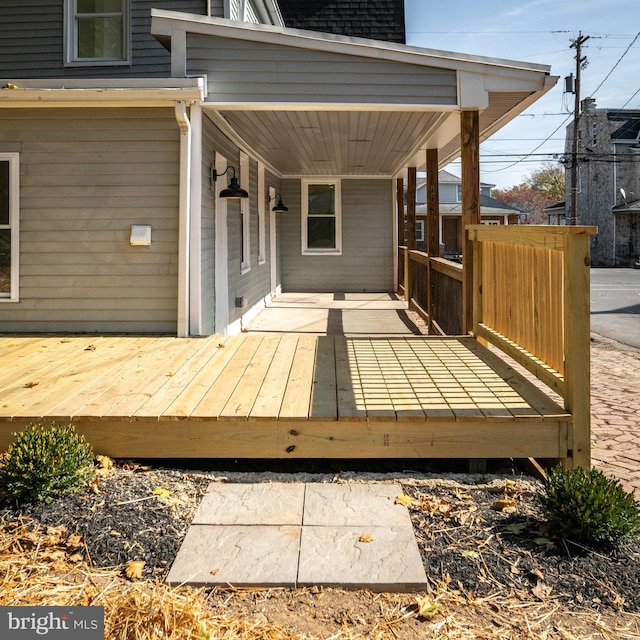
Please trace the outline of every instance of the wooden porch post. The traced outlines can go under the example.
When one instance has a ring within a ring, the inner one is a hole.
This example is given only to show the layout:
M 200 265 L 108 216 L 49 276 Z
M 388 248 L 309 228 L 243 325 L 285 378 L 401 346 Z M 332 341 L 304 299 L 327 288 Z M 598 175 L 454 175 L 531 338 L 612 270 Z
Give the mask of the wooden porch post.
M 407 259 L 405 262 L 405 299 L 409 306 L 411 301 L 412 286 L 411 269 L 411 261 L 409 258 L 409 252 L 416 249 L 416 181 L 417 171 L 416 167 L 408 167 L 407 188 Z
M 572 414 L 574 435 L 572 466 L 589 469 L 591 457 L 590 432 L 590 414 L 591 410 L 590 391 L 590 234 L 584 230 L 565 236 L 564 265 L 564 310 L 565 408 Z
M 396 288 L 399 293 L 400 279 L 401 272 L 404 280 L 404 263 L 401 270 L 400 263 L 401 258 L 404 261 L 404 257 L 400 251 L 400 246 L 404 246 L 404 182 L 403 178 L 396 178 L 396 197 L 397 219 L 397 268 L 398 280 L 396 284 Z
M 467 236 L 466 227 L 473 224 L 480 224 L 481 220 L 480 211 L 480 181 L 479 158 L 479 111 L 462 111 L 461 116 L 461 143 L 462 219 L 461 224 L 462 228 L 463 276 L 462 282 L 463 292 L 463 307 L 462 330 L 465 334 L 473 329 L 473 244 Z
M 427 149 L 426 153 L 427 191 L 427 217 L 426 228 L 427 252 L 431 258 L 440 256 L 439 226 L 440 222 L 439 201 L 438 170 L 438 149 Z M 435 298 L 432 278 L 431 263 L 429 262 L 427 269 L 427 310 L 429 318 L 429 334 L 435 334 L 433 323 L 435 318 L 437 302 Z

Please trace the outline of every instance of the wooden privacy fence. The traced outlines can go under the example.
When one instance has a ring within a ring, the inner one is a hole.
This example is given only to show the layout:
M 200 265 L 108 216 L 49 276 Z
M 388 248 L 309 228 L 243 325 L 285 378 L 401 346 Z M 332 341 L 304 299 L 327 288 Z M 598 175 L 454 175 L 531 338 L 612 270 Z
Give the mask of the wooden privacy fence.
M 565 408 L 573 417 L 573 464 L 588 467 L 590 463 L 590 333 L 589 299 L 590 235 L 597 233 L 596 227 L 558 226 L 496 226 L 472 225 L 465 229 L 473 245 L 473 332 L 475 337 L 495 345 L 535 375 L 563 398 Z

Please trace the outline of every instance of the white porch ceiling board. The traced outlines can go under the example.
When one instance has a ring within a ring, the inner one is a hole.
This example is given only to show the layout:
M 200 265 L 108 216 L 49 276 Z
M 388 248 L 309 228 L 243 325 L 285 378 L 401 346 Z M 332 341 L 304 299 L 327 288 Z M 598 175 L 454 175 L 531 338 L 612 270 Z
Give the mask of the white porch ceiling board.
M 246 145 L 283 175 L 392 175 L 400 163 L 420 145 L 431 129 L 439 114 L 431 112 L 313 111 L 222 111 L 222 116 Z

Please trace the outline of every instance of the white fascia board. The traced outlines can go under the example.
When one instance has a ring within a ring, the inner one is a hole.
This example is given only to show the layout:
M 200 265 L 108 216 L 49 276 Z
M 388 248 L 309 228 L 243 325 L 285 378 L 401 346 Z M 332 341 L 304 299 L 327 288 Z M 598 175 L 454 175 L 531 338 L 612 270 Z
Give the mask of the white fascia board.
M 177 100 L 192 103 L 202 101 L 205 96 L 205 80 L 201 78 L 190 78 L 186 79 L 151 79 L 131 81 L 112 80 L 13 80 L 3 84 L 11 88 L 0 88 L 0 107 L 21 107 L 84 106 L 88 107 L 115 106 L 123 107 L 130 106 L 144 106 L 148 107 L 173 106 Z
M 539 76 L 551 73 L 547 65 L 429 49 L 368 39 L 292 29 L 268 25 L 231 21 L 223 19 L 157 9 L 152 9 L 152 34 L 156 36 L 171 36 L 174 31 L 185 31 L 189 33 L 272 44 L 400 62 L 409 64 L 498 75 L 504 70 L 530 80 L 539 88 Z
M 338 103 L 314 102 L 244 102 L 240 103 L 232 102 L 218 102 L 214 101 L 206 101 L 206 107 L 218 111 L 276 111 L 280 112 L 291 111 L 323 111 L 350 112 L 354 111 L 421 112 L 434 112 L 439 113 L 459 111 L 458 105 L 436 104 L 377 103 L 362 103 L 358 102 Z

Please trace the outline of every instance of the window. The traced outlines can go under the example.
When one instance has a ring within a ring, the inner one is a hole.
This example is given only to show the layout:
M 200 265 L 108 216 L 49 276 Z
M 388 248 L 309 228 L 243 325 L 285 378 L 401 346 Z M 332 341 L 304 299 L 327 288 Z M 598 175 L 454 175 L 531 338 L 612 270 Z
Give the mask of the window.
M 424 220 L 415 220 L 415 239 L 417 243 L 424 243 Z M 404 226 L 404 245 L 408 244 L 408 225 L 405 217 Z
M 250 226 L 250 198 L 242 198 L 240 201 L 240 224 L 241 246 L 241 273 L 245 273 L 249 271 L 251 267 L 250 262 L 250 237 L 251 233 Z M 249 171 L 249 156 L 245 153 L 240 151 L 240 169 L 239 176 L 240 184 L 245 182 L 248 188 L 250 176 Z
M 18 244 L 19 238 L 18 221 L 19 199 L 19 169 L 17 153 L 0 153 L 0 300 L 18 300 Z
M 304 180 L 302 184 L 302 254 L 341 254 L 342 250 L 341 215 L 341 181 L 318 181 Z
M 462 201 L 462 185 L 460 184 L 456 184 L 456 202 L 461 203 Z
M 65 12 L 66 64 L 74 66 L 130 64 L 129 0 L 65 0 Z

